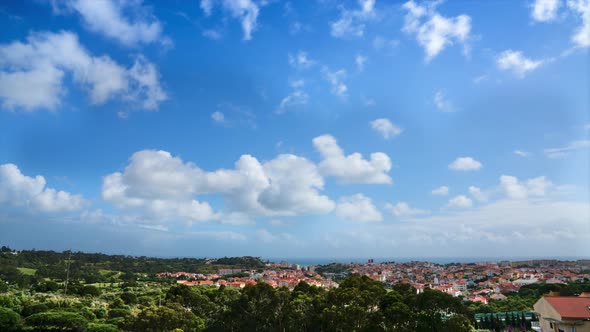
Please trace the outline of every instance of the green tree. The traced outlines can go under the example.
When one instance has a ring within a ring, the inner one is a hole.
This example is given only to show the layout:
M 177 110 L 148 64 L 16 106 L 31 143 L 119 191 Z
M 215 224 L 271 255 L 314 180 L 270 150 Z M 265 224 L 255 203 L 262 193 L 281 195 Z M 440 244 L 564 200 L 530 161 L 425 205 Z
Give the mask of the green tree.
M 88 323 L 86 319 L 79 314 L 71 312 L 43 312 L 41 313 L 33 314 L 25 319 L 25 326 L 26 326 L 36 331 L 52 331 L 50 330 L 64 331 L 81 332 L 86 331 Z
M 20 315 L 12 310 L 7 308 L 0 307 L 0 331 L 7 331 L 5 332 L 17 331 L 20 329 L 21 321 Z
M 452 316 L 456 314 L 464 314 L 466 310 L 461 300 L 446 293 L 426 288 L 423 293 L 419 294 L 416 298 L 416 303 L 415 310 L 417 314 L 417 326 L 416 331 L 436 331 L 438 326 L 441 326 L 444 319 Z
M 469 320 L 469 319 L 462 315 L 454 315 L 442 324 L 441 332 L 469 332 L 473 329 Z
M 86 332 L 118 332 L 119 330 L 116 326 L 109 324 L 102 324 L 92 323 L 88 325 Z
M 381 300 L 385 296 L 386 291 L 381 283 L 365 276 L 360 277 L 356 276 L 352 276 L 341 282 L 338 288 L 331 289 L 327 295 L 327 303 L 325 308 L 322 313 L 322 319 L 325 329 L 333 331 L 359 331 L 368 329 L 371 326 L 376 326 L 381 325 L 376 320 L 380 319 L 377 313 Z
M 8 291 L 8 286 L 6 282 L 4 280 L 0 279 L 0 293 L 2 293 Z
M 191 312 L 186 310 L 181 306 L 177 304 L 159 307 L 146 307 L 135 317 L 131 316 L 123 323 L 122 330 L 133 332 L 167 332 L 176 329 L 180 329 L 185 332 L 192 332 L 203 331 L 205 327 L 205 322 L 200 318 L 196 316 Z

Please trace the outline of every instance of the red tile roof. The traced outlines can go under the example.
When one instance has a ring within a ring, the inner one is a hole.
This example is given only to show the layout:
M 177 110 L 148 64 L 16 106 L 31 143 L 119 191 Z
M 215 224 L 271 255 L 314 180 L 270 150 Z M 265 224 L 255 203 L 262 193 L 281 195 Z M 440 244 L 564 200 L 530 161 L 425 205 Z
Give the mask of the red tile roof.
M 544 297 L 559 313 L 562 317 L 569 318 L 590 318 L 590 298 L 582 297 L 550 296 Z

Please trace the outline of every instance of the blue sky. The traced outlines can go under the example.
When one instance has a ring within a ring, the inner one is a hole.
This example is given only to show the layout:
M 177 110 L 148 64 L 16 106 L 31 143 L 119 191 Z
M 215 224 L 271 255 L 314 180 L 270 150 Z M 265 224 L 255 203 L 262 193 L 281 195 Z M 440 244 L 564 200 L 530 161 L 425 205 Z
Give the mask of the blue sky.
M 590 256 L 590 103 L 589 92 L 590 2 L 586 0 L 490 1 L 293 1 L 215 0 L 163 2 L 70 0 L 61 2 L 39 1 L 4 3 L 0 8 L 0 212 L 0 242 L 16 248 L 63 249 L 163 256 L 364 257 Z

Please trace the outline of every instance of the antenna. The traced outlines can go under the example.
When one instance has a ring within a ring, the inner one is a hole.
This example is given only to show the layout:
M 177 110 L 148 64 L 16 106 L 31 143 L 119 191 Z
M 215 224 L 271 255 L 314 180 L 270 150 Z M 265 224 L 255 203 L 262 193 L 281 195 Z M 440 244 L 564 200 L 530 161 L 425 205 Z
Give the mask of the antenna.
M 64 296 L 67 295 L 67 291 L 69 280 L 69 276 L 71 261 L 71 250 L 70 248 L 67 263 L 66 274 L 66 278 L 64 290 Z

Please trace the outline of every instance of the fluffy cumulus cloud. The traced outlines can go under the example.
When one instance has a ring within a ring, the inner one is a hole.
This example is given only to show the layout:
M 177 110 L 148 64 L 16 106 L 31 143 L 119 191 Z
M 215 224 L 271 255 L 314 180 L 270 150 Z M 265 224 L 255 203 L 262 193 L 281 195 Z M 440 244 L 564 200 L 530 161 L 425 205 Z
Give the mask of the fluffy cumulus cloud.
M 542 198 L 524 199 L 514 200 L 502 196 L 495 200 L 469 207 L 469 197 L 455 199 L 456 208 L 444 208 L 438 213 L 416 216 L 407 216 L 398 223 L 378 223 L 369 228 L 362 224 L 355 229 L 339 230 L 318 237 L 337 252 L 348 251 L 369 256 L 371 252 L 378 252 L 402 250 L 425 256 L 435 252 L 450 256 L 461 255 L 467 246 L 473 251 L 486 252 L 492 245 L 508 257 L 516 250 L 520 253 L 535 255 L 541 250 L 543 255 L 550 255 L 554 248 L 544 249 L 534 245 L 540 241 L 562 248 L 567 247 L 566 252 L 575 253 L 583 256 L 588 254 L 586 242 L 590 234 L 588 222 L 590 218 L 590 204 L 586 201 L 560 201 L 557 196 L 549 196 Z
M 82 196 L 63 191 L 58 191 L 52 188 L 46 187 L 46 179 L 42 176 L 30 177 L 23 174 L 17 166 L 13 164 L 4 164 L 0 166 L 0 206 L 4 205 L 18 208 L 22 208 L 36 212 L 54 213 L 79 211 L 87 205 L 86 201 Z
M 124 212 L 127 221 L 150 225 L 160 225 L 164 227 L 168 223 L 183 222 L 217 221 L 227 223 L 244 223 L 258 217 L 271 217 L 328 214 L 336 208 L 336 203 L 321 193 L 324 188 L 324 175 L 336 176 L 344 182 L 361 183 L 391 183 L 391 179 L 386 173 L 391 167 L 391 162 L 385 154 L 375 152 L 368 161 L 357 153 L 346 156 L 331 135 L 316 137 L 313 142 L 323 158 L 319 165 L 305 158 L 290 154 L 283 154 L 262 163 L 250 155 L 242 155 L 232 169 L 203 170 L 193 163 L 184 161 L 166 151 L 148 150 L 139 151 L 132 155 L 127 166 L 122 171 L 109 174 L 103 178 L 102 198 Z M 345 211 L 352 211 L 351 204 L 364 211 L 374 206 L 362 194 L 340 202 Z M 222 199 L 223 204 L 214 208 L 205 199 L 218 194 Z M 374 212 L 369 219 L 376 219 Z
M 362 37 L 364 35 L 365 27 L 365 23 L 370 20 L 374 19 L 376 15 L 375 10 L 375 0 L 358 0 L 358 4 L 360 8 L 354 10 L 342 9 L 340 17 L 335 21 L 330 23 L 331 33 L 332 36 L 338 38 Z
M 447 206 L 453 208 L 468 208 L 472 206 L 472 200 L 469 198 L 463 195 L 459 195 L 449 200 Z
M 449 194 L 449 187 L 447 186 L 442 186 L 437 188 L 436 188 L 431 191 L 431 193 L 432 195 L 445 196 Z
M 590 47 L 590 0 L 568 0 L 567 5 L 574 13 L 578 14 L 582 22 L 581 26 L 577 28 L 572 37 L 572 41 L 577 47 L 586 48 Z
M 389 211 L 394 215 L 398 217 L 410 216 L 414 216 L 418 215 L 427 214 L 430 212 L 426 210 L 423 210 L 410 207 L 409 203 L 403 202 L 399 202 L 395 204 L 389 203 L 385 204 L 385 209 Z
M 192 198 L 198 189 L 193 179 L 203 171 L 189 164 L 185 164 L 181 159 L 173 157 L 167 152 L 147 150 L 135 153 L 131 158 L 130 163 L 123 172 L 112 173 L 103 178 L 102 195 L 104 200 L 113 204 L 119 208 L 127 210 L 141 212 L 146 222 L 167 220 L 177 218 L 189 222 L 210 220 L 214 218 L 213 209 L 205 202 L 200 202 Z
M 318 193 L 323 189 L 324 181 L 316 165 L 304 158 L 293 155 L 285 154 L 262 164 L 255 158 L 249 155 L 243 155 L 236 163 L 234 169 L 220 169 L 210 172 L 205 171 L 190 162 L 185 162 L 165 151 L 143 150 L 134 154 L 123 172 L 115 172 L 104 177 L 102 192 L 103 199 L 132 214 L 140 215 L 145 221 L 160 222 L 169 222 L 180 221 L 193 222 L 213 220 L 230 223 L 240 223 L 257 216 L 291 216 L 305 214 L 326 214 L 334 209 L 334 204 L 328 197 Z M 209 203 L 199 201 L 199 195 L 220 194 L 224 200 L 225 210 L 215 212 Z
M 329 135 L 323 135 L 313 139 L 314 146 L 323 158 L 319 165 L 320 172 L 325 175 L 335 176 L 344 182 L 349 183 L 386 184 L 391 184 L 393 179 L 387 174 L 391 168 L 391 159 L 384 153 L 380 152 L 372 153 L 369 160 L 364 159 L 360 153 L 353 153 L 345 156 L 344 152 L 337 143 L 336 139 Z
M 559 8 L 561 4 L 561 0 L 536 0 L 532 6 L 532 10 L 531 15 L 535 21 L 546 22 L 552 21 L 556 19 Z
M 571 37 L 571 41 L 576 48 L 585 48 L 590 47 L 590 0 L 535 0 L 532 7 L 531 16 L 536 22 L 551 22 L 556 21 L 560 14 L 568 14 L 568 20 L 573 21 L 581 21 L 581 23 L 574 31 Z M 565 9 L 560 13 L 561 8 Z
M 90 30 L 115 40 L 126 46 L 135 46 L 139 44 L 145 44 L 157 42 L 168 46 L 171 42 L 169 38 L 163 36 L 161 23 L 152 15 L 147 7 L 143 6 L 141 0 L 100 1 L 88 0 L 71 0 L 63 2 L 53 2 L 57 5 L 63 6 L 64 8 L 55 7 L 60 13 L 75 12 L 79 14 L 82 18 L 85 26 Z
M 499 54 L 496 58 L 496 63 L 499 69 L 506 71 L 510 71 L 520 78 L 523 78 L 527 73 L 532 71 L 538 68 L 543 64 L 543 60 L 535 60 L 525 57 L 521 51 L 506 50 Z
M 352 196 L 341 197 L 336 207 L 336 213 L 338 217 L 343 219 L 361 222 L 369 222 L 382 221 L 383 217 L 381 213 L 372 202 L 370 198 L 361 194 L 357 194 Z
M 440 1 L 433 2 L 421 5 L 412 0 L 407 2 L 403 5 L 403 9 L 407 11 L 403 28 L 404 32 L 415 37 L 419 45 L 423 47 L 426 55 L 426 61 L 430 61 L 443 51 L 445 47 L 456 42 L 463 44 L 465 53 L 469 50 L 468 41 L 471 30 L 471 18 L 466 15 L 459 15 L 455 17 L 445 17 L 436 11 L 436 6 L 442 2 Z
M 474 186 L 470 186 L 468 189 L 470 194 L 478 201 L 481 202 L 486 202 L 488 199 L 488 195 L 482 191 L 479 187 Z
M 45 32 L 30 34 L 26 43 L 16 41 L 9 44 L 0 45 L 0 98 L 3 108 L 12 110 L 18 108 L 30 111 L 42 108 L 52 110 L 58 107 L 66 90 L 63 79 L 66 74 L 70 74 L 74 82 L 88 92 L 91 104 L 103 104 L 109 100 L 117 98 L 123 101 L 132 103 L 136 106 L 153 111 L 167 97 L 160 84 L 158 72 L 154 65 L 141 56 L 136 58 L 132 67 L 126 68 L 117 63 L 107 56 L 93 56 L 80 44 L 76 35 L 69 32 L 50 33 Z
M 240 20 L 243 32 L 243 40 L 252 40 L 252 33 L 257 29 L 257 21 L 260 9 L 260 5 L 251 0 L 201 0 L 201 8 L 207 16 L 211 15 L 213 10 L 216 5 L 220 6 L 234 18 Z
M 397 136 L 402 133 L 403 130 L 386 118 L 380 118 L 375 120 L 374 120 L 369 123 L 371 127 L 385 139 L 389 139 Z
M 577 141 L 573 141 L 564 146 L 560 147 L 552 148 L 548 148 L 544 150 L 545 155 L 550 158 L 562 158 L 566 157 L 572 153 L 579 150 L 590 149 L 590 140 L 579 140 Z
M 480 162 L 476 160 L 471 157 L 459 157 L 450 164 L 448 165 L 449 169 L 457 171 L 473 171 L 481 169 L 483 166 Z
M 500 186 L 503 192 L 508 198 L 517 200 L 522 199 L 526 199 L 531 196 L 541 197 L 546 195 L 549 188 L 553 186 L 553 184 L 543 176 L 530 179 L 524 182 L 519 181 L 519 179 L 513 176 L 505 175 L 500 176 Z
M 263 167 L 265 172 L 270 180 L 270 185 L 259 195 L 259 201 L 266 208 L 284 215 L 307 214 L 322 214 L 330 212 L 334 207 L 333 203 L 327 196 L 319 195 L 319 190 L 323 189 L 324 181 L 316 165 L 304 158 L 292 155 L 279 155 L 277 158 L 265 163 Z

